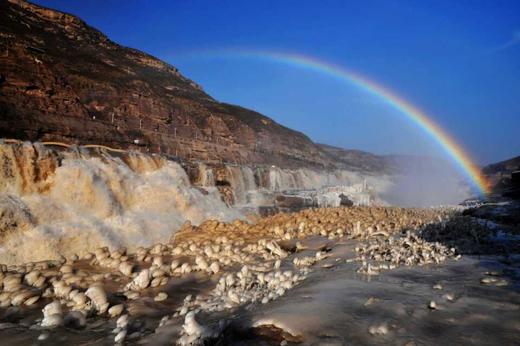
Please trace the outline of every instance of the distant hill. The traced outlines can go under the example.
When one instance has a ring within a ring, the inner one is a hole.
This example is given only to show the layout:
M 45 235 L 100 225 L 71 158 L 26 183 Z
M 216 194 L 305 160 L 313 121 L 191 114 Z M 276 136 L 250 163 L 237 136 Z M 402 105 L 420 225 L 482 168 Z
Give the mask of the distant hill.
M 493 191 L 497 194 L 518 199 L 520 199 L 520 173 L 515 173 L 514 178 L 512 173 L 520 171 L 520 156 L 518 156 L 513 158 L 492 164 L 488 165 L 483 168 L 483 172 L 491 183 L 493 187 Z
M 514 171 L 520 170 L 520 156 L 518 156 L 513 158 L 495 163 L 485 166 L 483 169 L 484 174 L 489 174 L 487 175 L 496 174 L 510 174 Z
M 389 173 L 394 173 L 398 170 L 396 162 L 390 157 L 382 156 L 359 150 L 351 149 L 347 149 L 319 143 L 320 148 L 327 153 L 337 161 L 346 169 L 357 171 Z
M 375 172 L 390 174 L 408 174 L 413 172 L 428 171 L 440 171 L 452 166 L 450 162 L 441 158 L 422 155 L 379 155 L 359 150 L 342 148 L 320 143 L 319 146 L 327 153 L 347 169 L 356 171 Z

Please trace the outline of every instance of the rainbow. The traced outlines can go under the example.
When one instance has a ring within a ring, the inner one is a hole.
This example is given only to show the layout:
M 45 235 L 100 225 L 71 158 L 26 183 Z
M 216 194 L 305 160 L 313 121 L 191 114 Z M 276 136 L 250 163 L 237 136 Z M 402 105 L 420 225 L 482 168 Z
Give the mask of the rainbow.
M 467 152 L 443 129 L 431 119 L 432 118 L 418 108 L 380 84 L 344 67 L 303 55 L 289 53 L 255 50 L 232 49 L 228 50 L 201 51 L 189 55 L 208 57 L 241 57 L 261 59 L 279 63 L 283 63 L 313 71 L 330 76 L 337 79 L 354 85 L 378 98 L 405 116 L 433 140 L 444 151 L 467 178 L 480 194 L 489 194 L 489 185 L 478 166 L 474 164 Z

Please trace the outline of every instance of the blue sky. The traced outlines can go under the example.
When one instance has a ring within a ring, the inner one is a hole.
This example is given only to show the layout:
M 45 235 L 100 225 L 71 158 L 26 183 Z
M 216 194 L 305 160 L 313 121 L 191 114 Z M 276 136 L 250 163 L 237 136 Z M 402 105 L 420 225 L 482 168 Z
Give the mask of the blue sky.
M 302 131 L 316 141 L 385 154 L 440 154 L 436 145 L 402 115 L 375 98 L 352 85 L 301 68 L 254 58 L 232 57 L 216 57 L 206 52 L 221 49 L 252 49 L 298 53 L 346 67 L 372 79 L 422 109 L 451 134 L 480 163 L 494 162 L 520 154 L 520 1 L 291 1 L 96 1 L 42 1 L 36 3 L 78 15 L 118 43 L 145 51 L 174 65 L 186 76 L 194 80 L 216 99 L 254 109 L 289 127 Z

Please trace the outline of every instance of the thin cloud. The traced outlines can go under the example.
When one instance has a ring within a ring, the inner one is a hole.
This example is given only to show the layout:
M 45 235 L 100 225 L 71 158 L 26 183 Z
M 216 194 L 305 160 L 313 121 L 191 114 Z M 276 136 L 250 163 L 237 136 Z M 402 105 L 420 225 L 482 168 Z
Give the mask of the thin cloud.
M 517 30 L 513 32 L 513 35 L 511 39 L 506 43 L 494 49 L 494 51 L 498 51 L 502 50 L 507 49 L 520 44 L 520 30 Z

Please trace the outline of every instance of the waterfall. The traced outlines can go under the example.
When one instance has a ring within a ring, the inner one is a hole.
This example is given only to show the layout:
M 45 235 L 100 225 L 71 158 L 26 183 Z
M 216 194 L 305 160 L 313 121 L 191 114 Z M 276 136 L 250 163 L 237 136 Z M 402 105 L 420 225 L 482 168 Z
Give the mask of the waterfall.
M 282 191 L 300 189 L 301 187 L 298 183 L 294 174 L 295 172 L 291 170 L 287 170 L 281 169 L 277 167 L 270 167 L 268 175 L 269 179 L 268 186 L 270 190 L 275 191 Z
M 250 167 L 246 166 L 226 166 L 227 175 L 228 175 L 229 182 L 233 190 L 235 205 L 243 205 L 248 203 L 248 192 L 257 190 L 257 185 L 256 185 L 253 171 Z
M 186 171 L 177 163 L 159 156 L 130 153 L 111 155 L 97 149 L 53 150 L 38 144 L 26 143 L 22 145 L 0 144 L 0 263 L 17 263 L 56 258 L 60 255 L 84 254 L 102 246 L 131 248 L 166 241 L 187 219 L 196 225 L 209 218 L 230 221 L 241 216 L 239 209 L 275 205 L 276 196 L 283 192 L 298 194 L 304 190 L 313 191 L 319 206 L 335 206 L 340 204 L 339 194 L 344 193 L 356 204 L 365 204 L 370 202 L 367 185 L 379 191 L 388 185 L 387 181 L 374 177 L 367 177 L 367 183 L 356 173 L 344 171 L 319 172 L 311 169 L 282 169 L 274 166 L 268 167 L 233 166 L 213 167 L 199 163 L 192 178 L 203 190 L 192 187 Z M 233 197 L 236 208 L 229 208 L 222 200 L 219 191 L 223 187 Z M 217 179 L 224 184 L 215 187 Z
M 70 256 L 74 254 L 82 255 L 102 246 L 108 246 L 112 248 L 146 246 L 159 242 L 166 242 L 177 229 L 187 220 L 197 224 L 209 219 L 228 221 L 241 217 L 238 212 L 229 208 L 222 202 L 216 189 L 205 194 L 191 186 L 187 174 L 179 164 L 159 157 L 137 154 L 126 154 L 116 157 L 99 153 L 88 153 L 68 151 L 59 152 L 30 144 L 18 145 L 0 145 L 0 263 L 17 263 L 57 258 L 61 255 Z

